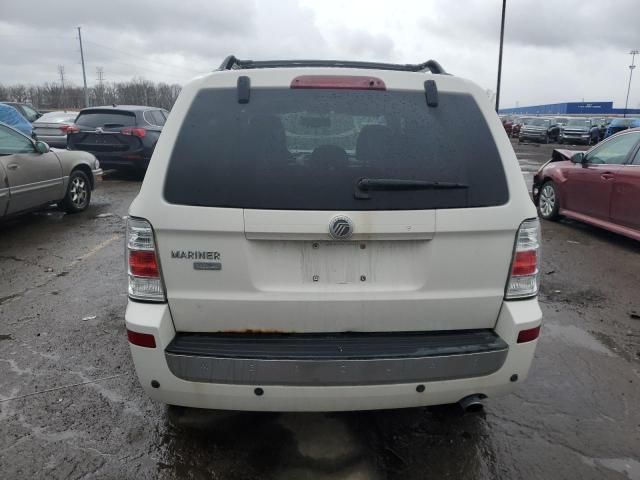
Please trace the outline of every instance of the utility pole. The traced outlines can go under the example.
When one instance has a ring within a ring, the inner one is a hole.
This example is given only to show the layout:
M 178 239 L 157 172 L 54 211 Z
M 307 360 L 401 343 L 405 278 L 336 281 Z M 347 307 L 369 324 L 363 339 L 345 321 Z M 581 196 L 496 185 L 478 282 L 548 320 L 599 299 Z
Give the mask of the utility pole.
M 59 106 L 66 107 L 65 102 L 65 69 L 64 65 L 58 65 L 58 71 L 60 79 L 61 88 L 61 92 L 59 100 L 60 104 L 61 105 Z
M 88 107 L 89 105 L 87 86 L 85 67 L 82 42 L 81 31 L 81 27 L 77 27 L 79 38 L 80 49 L 82 69 L 83 75 L 84 87 L 85 107 Z
M 498 68 L 497 83 L 496 96 L 496 112 L 500 111 L 499 110 L 500 100 L 501 76 L 502 65 L 503 49 L 504 29 L 505 23 L 506 1 L 507 0 L 503 0 L 502 9 L 501 25 L 500 38 L 499 55 Z
M 636 49 L 633 50 L 628 53 L 633 56 L 632 57 L 632 61 L 630 66 L 629 64 L 629 68 L 630 72 L 627 92 L 626 97 L 624 115 L 622 116 L 626 117 L 629 97 L 632 78 L 633 70 L 636 68 L 635 63 L 635 56 L 639 54 L 640 52 Z

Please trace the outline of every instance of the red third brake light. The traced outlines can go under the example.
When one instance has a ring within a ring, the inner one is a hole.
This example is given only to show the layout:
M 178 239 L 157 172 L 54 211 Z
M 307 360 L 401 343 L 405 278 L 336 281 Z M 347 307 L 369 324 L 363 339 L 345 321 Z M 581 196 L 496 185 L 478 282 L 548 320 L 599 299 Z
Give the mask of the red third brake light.
M 386 90 L 386 86 L 383 80 L 375 77 L 361 76 L 317 75 L 305 75 L 294 78 L 290 86 L 293 89 L 341 89 L 364 90 Z
M 127 127 L 129 128 L 124 128 L 121 130 L 121 134 L 126 135 L 135 136 L 141 138 L 145 137 L 147 131 L 143 128 L 133 128 Z
M 129 253 L 129 267 L 131 275 L 139 277 L 156 278 L 160 276 L 155 251 L 131 250 Z

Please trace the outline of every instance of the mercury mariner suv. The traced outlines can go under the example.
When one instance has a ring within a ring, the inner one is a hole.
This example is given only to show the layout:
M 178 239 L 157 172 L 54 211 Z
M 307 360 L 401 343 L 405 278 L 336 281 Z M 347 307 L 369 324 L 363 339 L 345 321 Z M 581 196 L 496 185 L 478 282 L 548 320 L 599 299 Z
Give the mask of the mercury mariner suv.
M 134 364 L 142 386 L 153 399 L 169 404 L 203 408 L 260 411 L 328 411 L 381 409 L 457 403 L 475 408 L 481 399 L 511 392 L 529 373 L 542 320 L 538 302 L 539 222 L 511 145 L 483 90 L 468 81 L 447 74 L 436 61 L 410 65 L 331 61 L 248 61 L 230 57 L 214 72 L 195 79 L 183 89 L 161 135 L 138 196 L 130 207 L 127 231 L 128 302 L 126 324 Z

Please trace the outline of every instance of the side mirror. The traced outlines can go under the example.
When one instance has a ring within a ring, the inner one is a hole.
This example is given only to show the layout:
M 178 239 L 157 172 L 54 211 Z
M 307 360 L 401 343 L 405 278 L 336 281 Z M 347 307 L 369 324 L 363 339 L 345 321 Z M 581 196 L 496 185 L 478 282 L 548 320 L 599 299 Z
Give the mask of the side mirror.
M 579 153 L 575 153 L 571 158 L 571 162 L 574 163 L 584 163 L 585 159 L 585 154 L 582 152 L 577 152 Z
M 35 149 L 38 153 L 42 154 L 47 153 L 50 151 L 50 146 L 46 143 L 41 141 L 37 141 L 35 144 Z

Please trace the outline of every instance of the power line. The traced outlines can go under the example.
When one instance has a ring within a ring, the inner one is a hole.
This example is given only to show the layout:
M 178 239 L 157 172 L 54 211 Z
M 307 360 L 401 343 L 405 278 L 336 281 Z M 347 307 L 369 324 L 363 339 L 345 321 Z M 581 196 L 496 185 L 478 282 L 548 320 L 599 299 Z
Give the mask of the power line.
M 65 69 L 64 65 L 58 65 L 58 71 L 60 79 L 61 86 L 60 99 L 60 104 L 64 106 L 65 102 Z
M 104 68 L 102 67 L 97 67 L 96 69 L 97 79 L 100 86 L 102 86 L 104 81 Z
M 119 53 L 128 57 L 134 58 L 151 64 L 155 66 L 155 67 L 162 66 L 151 60 L 140 55 L 138 55 L 111 47 L 91 40 L 85 40 L 85 43 L 89 43 L 95 46 L 113 51 Z M 187 69 L 196 74 L 202 73 L 203 72 L 190 68 Z M 171 66 L 166 68 L 172 68 Z
M 100 104 L 104 104 L 104 84 L 103 86 L 104 78 L 104 68 L 102 67 L 97 67 L 96 70 L 98 83 L 98 87 L 96 90 L 96 96 L 97 96 L 101 97 L 98 99 Z
M 65 84 L 65 69 L 64 65 L 58 65 L 58 72 L 60 79 L 61 87 L 64 92 Z

